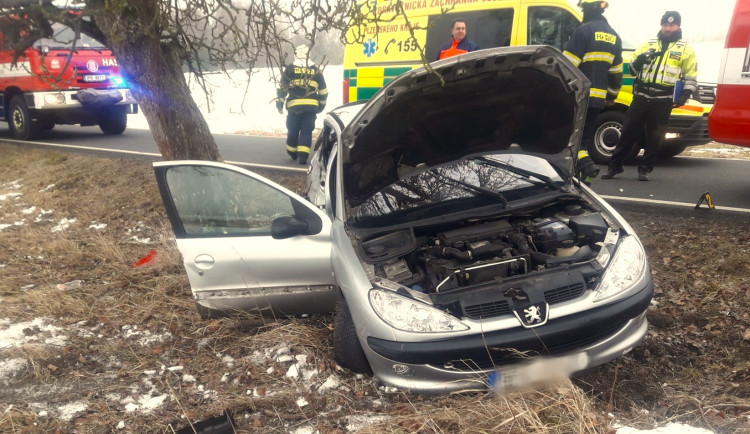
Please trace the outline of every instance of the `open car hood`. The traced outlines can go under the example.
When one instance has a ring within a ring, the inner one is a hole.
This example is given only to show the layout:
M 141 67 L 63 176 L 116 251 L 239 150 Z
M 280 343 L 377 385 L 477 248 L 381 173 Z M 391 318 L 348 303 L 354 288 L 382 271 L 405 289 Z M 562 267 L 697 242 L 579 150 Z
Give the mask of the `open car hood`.
M 412 173 L 474 154 L 509 150 L 530 153 L 546 158 L 568 175 L 572 176 L 588 102 L 590 84 L 587 78 L 555 48 L 547 46 L 521 46 L 481 50 L 431 63 L 433 73 L 422 67 L 403 74 L 381 89 L 352 120 L 342 133 L 342 156 L 345 197 L 349 206 L 356 206 L 381 189 Z

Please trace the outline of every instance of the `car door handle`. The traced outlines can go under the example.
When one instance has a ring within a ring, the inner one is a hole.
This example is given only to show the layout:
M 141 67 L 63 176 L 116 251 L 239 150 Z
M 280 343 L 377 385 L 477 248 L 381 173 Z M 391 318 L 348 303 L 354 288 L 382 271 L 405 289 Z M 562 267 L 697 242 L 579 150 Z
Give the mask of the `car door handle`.
M 198 268 L 203 269 L 207 269 L 212 268 L 215 262 L 214 258 L 210 255 L 206 254 L 202 254 L 195 257 L 194 262 Z

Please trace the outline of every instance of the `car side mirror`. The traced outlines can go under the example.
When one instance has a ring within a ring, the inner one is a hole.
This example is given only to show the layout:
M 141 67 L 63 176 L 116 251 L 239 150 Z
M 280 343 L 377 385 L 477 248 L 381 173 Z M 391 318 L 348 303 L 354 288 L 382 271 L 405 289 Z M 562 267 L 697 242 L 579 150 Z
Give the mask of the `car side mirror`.
M 283 216 L 277 218 L 272 222 L 271 231 L 272 237 L 275 239 L 286 239 L 298 235 L 302 235 L 308 232 L 308 223 L 293 216 Z

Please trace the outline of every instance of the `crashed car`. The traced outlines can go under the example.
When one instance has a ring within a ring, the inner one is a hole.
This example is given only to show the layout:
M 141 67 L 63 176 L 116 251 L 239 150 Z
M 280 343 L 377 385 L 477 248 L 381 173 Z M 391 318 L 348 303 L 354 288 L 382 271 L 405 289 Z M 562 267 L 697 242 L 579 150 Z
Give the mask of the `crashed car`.
M 559 51 L 546 45 L 482 50 L 432 63 L 433 72 L 418 68 L 393 80 L 369 101 L 342 106 L 328 113 L 312 153 L 304 198 L 254 173 L 232 165 L 202 161 L 169 161 L 154 163 L 156 177 L 199 311 L 208 317 L 249 311 L 281 316 L 336 311 L 333 344 L 337 363 L 356 372 L 373 373 L 382 383 L 426 394 L 488 388 L 506 389 L 556 375 L 568 375 L 606 362 L 629 351 L 643 339 L 647 329 L 646 311 L 654 292 L 645 250 L 633 230 L 613 208 L 573 176 L 589 91 L 589 82 Z

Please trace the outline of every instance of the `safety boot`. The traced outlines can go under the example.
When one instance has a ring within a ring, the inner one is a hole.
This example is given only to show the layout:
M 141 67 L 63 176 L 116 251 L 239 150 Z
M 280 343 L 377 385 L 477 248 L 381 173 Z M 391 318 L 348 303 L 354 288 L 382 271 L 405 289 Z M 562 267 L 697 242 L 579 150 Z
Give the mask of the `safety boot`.
M 601 179 L 612 179 L 618 174 L 623 172 L 624 170 L 622 166 L 620 165 L 614 164 L 610 164 L 607 171 L 604 175 L 601 176 Z
M 298 156 L 297 147 L 293 147 L 289 145 L 287 145 L 286 151 L 292 160 L 297 160 Z
M 588 152 L 584 150 L 580 150 L 578 153 L 578 159 L 576 165 L 576 171 L 578 179 L 588 186 L 590 186 L 600 171 L 595 165 L 593 161 L 589 156 Z
M 651 169 L 648 169 L 650 168 L 644 166 L 640 166 L 638 169 L 638 177 L 639 181 L 649 181 L 650 179 Z

